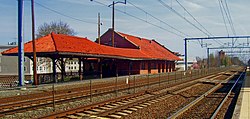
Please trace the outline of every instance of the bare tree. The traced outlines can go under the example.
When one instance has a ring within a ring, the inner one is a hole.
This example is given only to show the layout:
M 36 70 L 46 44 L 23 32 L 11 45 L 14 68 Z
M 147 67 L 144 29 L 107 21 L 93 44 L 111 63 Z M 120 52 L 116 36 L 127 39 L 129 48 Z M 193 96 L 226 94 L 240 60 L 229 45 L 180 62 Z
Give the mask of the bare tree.
M 76 35 L 76 32 L 71 28 L 70 27 L 67 23 L 61 21 L 55 22 L 57 21 L 54 21 L 50 23 L 45 23 L 38 27 L 37 34 L 36 33 L 36 38 L 39 38 L 47 35 L 53 32 L 57 34 L 75 35 Z M 45 65 L 49 67 L 53 67 L 51 65 L 51 59 L 49 58 L 39 58 L 38 65 L 39 66 L 43 66 Z M 63 72 L 61 66 L 61 62 L 57 60 L 56 64 L 57 68 Z M 63 62 L 65 66 L 65 62 L 66 64 L 68 60 L 68 58 L 65 58 L 64 57 Z
M 61 21 L 57 22 L 54 21 L 50 23 L 48 24 L 49 23 L 45 23 L 38 27 L 37 34 L 36 33 L 36 38 L 39 38 L 47 35 L 51 33 L 52 32 L 59 34 L 74 35 L 76 35 L 76 32 L 71 28 L 70 28 L 68 24 Z

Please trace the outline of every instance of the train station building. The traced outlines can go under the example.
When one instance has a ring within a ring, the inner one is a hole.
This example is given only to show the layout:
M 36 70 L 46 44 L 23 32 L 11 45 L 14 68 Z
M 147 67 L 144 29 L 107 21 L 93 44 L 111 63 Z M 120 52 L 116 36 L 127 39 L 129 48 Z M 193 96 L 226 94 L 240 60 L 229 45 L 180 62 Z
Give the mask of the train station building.
M 110 46 L 111 44 L 112 30 L 110 29 L 102 35 L 100 39 L 101 39 L 100 44 L 96 41 L 96 43 L 86 38 L 65 35 L 52 33 L 46 36 L 36 39 L 36 45 L 37 57 L 43 57 L 50 58 L 52 63 L 52 71 L 53 77 L 58 77 L 53 79 L 56 82 L 57 79 L 62 80 L 67 72 L 65 70 L 65 65 L 69 60 L 76 59 L 78 60 L 77 67 L 78 65 L 78 73 L 80 80 L 87 75 L 94 75 L 101 78 L 104 77 L 110 77 L 119 75 L 148 74 L 162 73 L 167 72 L 171 72 L 175 70 L 175 64 L 177 60 L 181 59 L 171 51 L 159 43 L 155 40 L 151 40 L 119 32 L 114 32 L 115 37 L 114 43 L 114 47 Z M 32 45 L 32 41 L 25 43 L 24 48 L 25 56 L 26 56 L 32 59 L 33 54 Z M 19 48 L 15 47 L 2 52 L 3 55 L 18 56 L 18 49 Z M 61 76 L 55 76 L 60 72 Z

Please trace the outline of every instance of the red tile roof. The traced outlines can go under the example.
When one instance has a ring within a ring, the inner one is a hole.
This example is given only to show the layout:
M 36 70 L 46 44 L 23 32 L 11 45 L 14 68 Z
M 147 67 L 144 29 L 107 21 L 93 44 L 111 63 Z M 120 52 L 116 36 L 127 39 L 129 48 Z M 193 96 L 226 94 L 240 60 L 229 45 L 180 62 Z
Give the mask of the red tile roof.
M 137 49 L 119 48 L 109 47 L 111 46 L 100 45 L 94 42 L 93 42 L 86 38 L 82 38 L 78 37 L 65 35 L 61 34 L 56 34 L 52 33 L 36 40 L 36 47 L 37 53 L 64 53 L 68 54 L 73 53 L 78 53 L 74 55 L 84 55 L 104 57 L 116 57 L 123 58 L 144 59 L 149 59 L 170 60 L 177 60 L 179 59 L 175 57 L 170 54 L 167 54 L 162 51 L 163 48 L 155 45 L 156 43 L 153 42 L 154 45 L 147 47 L 144 47 L 144 45 L 151 45 L 148 43 L 147 44 L 141 43 L 143 44 L 142 50 Z M 10 49 L 3 52 L 1 53 L 4 55 L 16 55 L 18 51 L 17 47 Z M 32 53 L 32 41 L 25 43 L 24 48 L 24 52 L 27 53 Z M 143 39 L 143 42 L 149 42 L 149 41 Z M 155 49 L 160 51 L 159 52 L 155 51 Z M 154 49 L 154 51 L 150 50 Z
M 132 44 L 134 44 L 138 47 L 140 47 L 142 53 L 143 52 L 145 54 L 149 55 L 148 56 L 157 58 L 162 59 L 162 58 L 170 60 L 180 60 L 180 58 L 175 55 L 168 49 L 159 43 L 154 40 L 149 40 L 147 39 L 134 36 L 119 32 L 116 32 L 130 42 L 132 42 Z

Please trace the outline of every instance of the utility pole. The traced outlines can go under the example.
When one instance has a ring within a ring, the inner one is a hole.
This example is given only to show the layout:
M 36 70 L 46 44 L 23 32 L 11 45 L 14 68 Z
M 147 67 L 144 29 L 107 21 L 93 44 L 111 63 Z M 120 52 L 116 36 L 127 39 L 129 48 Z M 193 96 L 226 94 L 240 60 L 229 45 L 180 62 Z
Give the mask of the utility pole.
M 36 58 L 37 60 L 36 55 L 36 51 L 35 36 L 35 23 L 34 8 L 34 0 L 31 0 L 31 4 L 32 18 L 32 38 L 33 52 L 33 75 L 34 85 L 38 85 L 39 84 L 37 78 L 37 62 Z
M 23 47 L 24 49 L 23 38 L 23 33 L 22 29 L 23 25 L 22 27 L 23 23 L 22 25 L 23 21 L 23 0 L 18 0 L 18 76 L 19 84 L 17 85 L 22 86 L 24 85 L 24 54 L 23 49 L 24 51 Z
M 113 0 L 112 9 L 112 47 L 114 47 L 114 31 L 115 33 L 114 28 L 114 6 L 115 4 Z
M 115 13 L 114 14 L 115 7 L 114 9 L 115 5 L 115 4 L 119 3 L 126 4 L 126 0 L 123 2 L 119 2 L 121 1 L 116 2 L 112 1 L 114 2 L 107 7 L 113 6 L 112 7 L 112 47 L 115 47 L 114 42 L 114 31 L 115 33 L 114 28 L 114 19 L 115 15 L 114 17 Z
M 100 13 L 98 13 L 98 42 L 100 45 L 100 24 L 101 26 L 100 19 Z

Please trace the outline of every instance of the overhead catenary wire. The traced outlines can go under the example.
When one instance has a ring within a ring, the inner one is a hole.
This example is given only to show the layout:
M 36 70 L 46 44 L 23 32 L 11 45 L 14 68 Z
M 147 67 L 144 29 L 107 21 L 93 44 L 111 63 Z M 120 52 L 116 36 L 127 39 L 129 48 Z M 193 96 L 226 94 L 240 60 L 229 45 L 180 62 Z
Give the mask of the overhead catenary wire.
M 212 34 L 199 22 L 187 9 L 177 0 L 176 1 L 184 10 L 185 11 L 189 14 L 188 15 L 192 17 L 194 21 L 200 25 L 206 32 L 212 36 L 214 35 Z
M 234 35 L 236 36 L 236 33 L 234 25 L 232 19 L 231 14 L 229 10 L 228 3 L 227 5 L 227 0 L 225 0 L 225 4 L 229 17 L 231 24 Z M 238 39 L 234 40 L 233 41 L 233 46 L 237 40 Z
M 231 14 L 229 10 L 229 8 L 226 0 L 225 0 L 225 4 L 229 17 L 230 22 L 231 22 L 233 33 L 234 31 L 234 35 L 236 35 L 236 33 L 232 19 Z
M 127 3 L 131 4 L 133 6 L 138 9 L 142 11 L 146 14 L 146 17 L 148 16 L 148 15 L 157 20 L 164 24 L 173 29 L 181 34 L 185 35 L 186 36 L 190 36 L 185 33 L 172 26 L 164 21 L 158 18 L 151 14 L 139 7 L 132 3 L 127 0 Z M 146 19 L 147 19 L 148 18 L 146 18 Z
M 219 6 L 222 16 L 225 27 L 227 34 L 229 37 L 229 32 L 227 27 L 227 23 L 226 22 L 224 13 L 222 7 L 220 0 L 218 0 Z
M 68 18 L 78 21 L 91 24 L 99 24 L 97 22 L 93 22 L 84 20 L 70 16 L 58 11 L 45 6 L 37 2 L 34 3 L 38 5 L 39 5 L 39 6 L 44 8 L 55 13 Z
M 235 32 L 234 27 L 232 25 L 231 21 L 229 17 L 228 11 L 227 11 L 225 6 L 222 0 L 219 0 L 224 11 L 229 24 L 233 34 L 236 35 Z
M 207 30 L 194 16 L 181 4 L 178 0 L 175 1 L 185 10 L 183 11 L 185 11 L 192 17 L 194 21 L 198 23 L 204 30 L 212 36 L 215 36 Z M 214 40 L 216 42 L 221 45 L 224 44 L 220 41 Z M 199 43 L 201 44 L 200 40 Z
M 219 0 L 220 3 L 224 11 L 229 24 L 232 32 L 234 36 L 235 35 L 236 37 L 236 32 L 234 28 L 234 27 L 230 13 L 226 0 L 224 2 L 221 0 Z M 234 45 L 237 40 L 236 38 L 236 40 L 232 39 L 232 46 L 234 46 Z M 225 6 L 224 4 L 225 2 Z
M 114 9 L 117 11 L 124 14 L 134 18 L 136 19 L 144 22 L 151 25 L 161 29 L 175 35 L 183 38 L 184 36 L 185 38 L 185 35 L 179 34 L 174 32 L 162 27 L 162 26 L 157 25 L 146 20 L 142 18 L 136 16 L 128 13 L 124 11 L 118 9 Z M 95 0 L 91 0 L 96 3 L 110 8 L 111 7 L 101 2 Z
M 171 7 L 161 0 L 158 0 L 158 2 L 159 2 L 165 7 L 174 13 L 178 16 L 183 19 L 188 23 L 194 27 L 201 32 L 209 37 L 210 35 L 206 32 L 205 32 L 194 24 L 188 20 L 175 10 Z
M 213 36 L 213 34 L 212 34 L 200 23 L 198 21 L 190 12 L 188 12 L 186 8 L 177 0 L 176 1 L 192 18 L 201 26 L 202 26 L 203 30 L 204 28 L 206 32 L 205 32 L 197 26 L 190 21 L 188 20 L 175 10 L 171 7 L 163 2 L 164 1 L 158 0 L 162 5 L 168 8 L 168 9 L 176 14 L 190 24 L 203 33 L 209 37 L 211 36 L 209 35 Z M 221 45 L 222 45 L 222 42 L 220 42 L 214 39 L 215 42 Z M 203 45 L 200 40 L 199 42 L 201 45 L 201 46 Z

